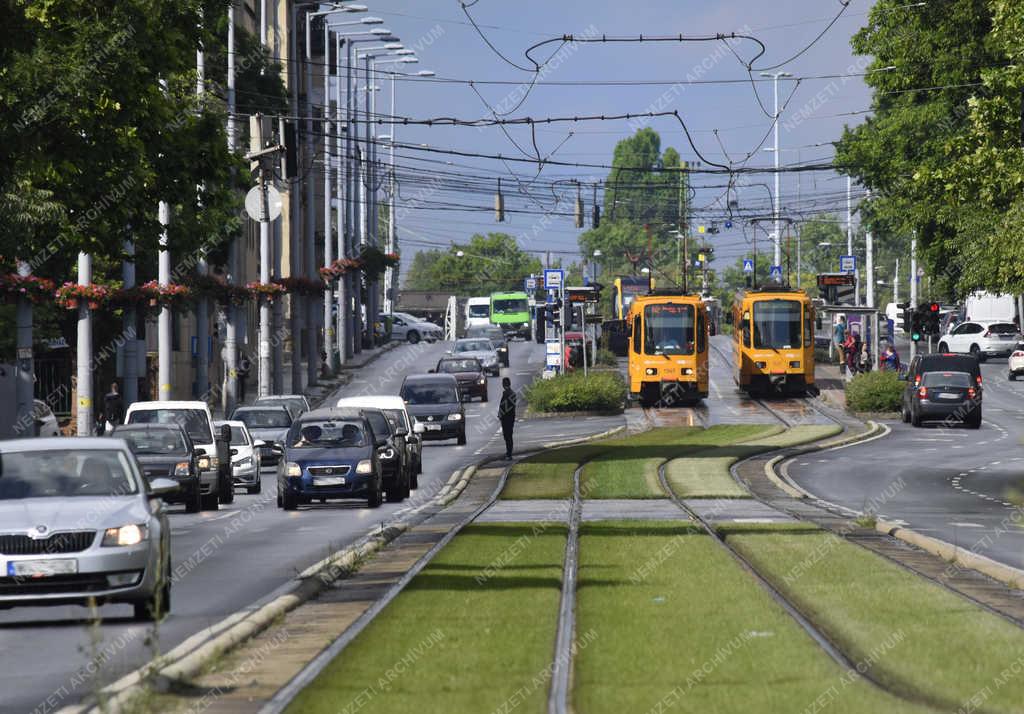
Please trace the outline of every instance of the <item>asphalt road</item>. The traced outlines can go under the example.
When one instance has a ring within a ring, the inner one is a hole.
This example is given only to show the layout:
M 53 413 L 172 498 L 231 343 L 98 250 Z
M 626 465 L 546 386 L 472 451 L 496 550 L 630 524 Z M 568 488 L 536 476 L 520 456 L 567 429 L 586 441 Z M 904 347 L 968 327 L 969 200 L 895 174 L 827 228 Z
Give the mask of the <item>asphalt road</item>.
M 184 574 L 173 582 L 171 614 L 160 624 L 157 641 L 147 642 L 148 627 L 130 622 L 131 608 L 125 604 L 100 607 L 102 624 L 90 627 L 89 610 L 78 606 L 0 610 L 0 647 L 4 665 L 0 672 L 0 712 L 50 712 L 79 701 L 96 690 L 98 682 L 108 683 L 148 661 L 156 651 L 166 652 L 200 630 L 260 601 L 266 600 L 297 573 L 359 537 L 376 524 L 434 495 L 454 471 L 487 456 L 505 453 L 496 416 L 501 380 L 490 378 L 490 403 L 467 403 L 468 444 L 459 448 L 454 441 L 426 443 L 424 451 L 424 471 L 410 500 L 370 510 L 359 504 L 314 504 L 289 513 L 277 508 L 274 471 L 264 471 L 262 495 L 237 495 L 234 503 L 217 511 L 186 515 L 181 507 L 171 507 L 173 564 Z M 404 375 L 424 371 L 447 350 L 447 343 L 423 344 L 394 348 L 360 371 L 356 379 L 335 395 L 396 394 Z M 540 420 L 522 423 L 517 430 L 516 451 L 537 447 L 555 440 L 599 432 L 623 422 L 621 418 L 581 420 Z M 543 365 L 543 345 L 514 342 L 510 369 L 502 370 L 517 390 L 535 379 Z
M 860 445 L 804 456 L 789 467 L 789 475 L 803 487 L 825 501 L 860 512 L 869 504 L 880 515 L 923 533 L 961 546 L 1017 568 L 1024 567 L 1024 502 L 1019 500 L 1024 491 L 1024 450 L 1021 445 L 1024 434 L 1024 382 L 1007 381 L 1005 359 L 991 359 L 982 366 L 984 388 L 983 425 L 979 431 L 936 423 L 917 428 L 901 422 L 888 422 L 893 430 L 889 436 Z

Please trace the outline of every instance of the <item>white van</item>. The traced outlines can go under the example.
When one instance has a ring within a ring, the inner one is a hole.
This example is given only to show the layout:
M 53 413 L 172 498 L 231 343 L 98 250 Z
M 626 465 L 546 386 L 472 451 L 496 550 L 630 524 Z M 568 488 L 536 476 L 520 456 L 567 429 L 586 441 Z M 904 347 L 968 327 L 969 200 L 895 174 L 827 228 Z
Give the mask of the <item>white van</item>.
M 220 455 L 229 453 L 230 438 L 225 442 L 221 437 L 220 429 L 215 427 L 208 404 L 202 401 L 145 401 L 132 403 L 128 408 L 125 417 L 125 424 L 172 423 L 180 425 L 188 434 L 196 448 L 200 471 L 200 488 L 203 509 L 216 510 L 220 503 L 232 503 L 234 494 L 229 456 L 222 469 Z
M 491 301 L 489 296 L 483 297 L 472 297 L 468 298 L 465 306 L 465 328 L 480 326 L 486 326 L 491 324 Z
M 967 297 L 964 304 L 964 321 L 985 323 L 996 322 L 1014 322 L 1017 315 L 1015 296 L 1010 295 L 996 294 L 984 292 L 976 292 Z

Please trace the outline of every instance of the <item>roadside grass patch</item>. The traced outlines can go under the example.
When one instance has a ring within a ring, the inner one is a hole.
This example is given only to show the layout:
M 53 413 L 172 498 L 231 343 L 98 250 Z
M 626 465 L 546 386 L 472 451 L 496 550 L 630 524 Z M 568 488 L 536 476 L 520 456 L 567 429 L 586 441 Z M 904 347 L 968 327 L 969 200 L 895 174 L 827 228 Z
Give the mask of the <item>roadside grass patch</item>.
M 593 442 L 562 448 L 548 450 L 518 462 L 513 467 L 507 479 L 501 495 L 502 499 L 562 499 L 571 497 L 573 474 L 581 462 L 609 448 L 606 442 Z
M 589 411 L 617 414 L 623 412 L 626 396 L 626 383 L 617 370 L 591 372 L 585 377 L 581 369 L 549 379 L 537 379 L 526 389 L 525 396 L 529 408 L 536 412 L 572 412 Z
M 552 524 L 484 524 L 468 526 L 422 570 L 392 603 L 292 702 L 287 711 L 296 714 L 335 714 L 345 711 L 421 714 L 425 712 L 492 712 L 515 700 L 517 712 L 544 712 L 548 693 L 546 677 L 554 646 L 566 534 L 565 526 Z
M 731 535 L 728 541 L 736 547 L 856 662 L 867 657 L 873 648 L 896 632 L 904 633 L 900 644 L 871 668 L 872 675 L 890 688 L 916 698 L 931 700 L 947 711 L 959 711 L 977 696 L 984 696 L 984 702 L 970 711 L 1023 711 L 1024 677 L 1018 676 L 1023 662 L 1024 632 L 1003 619 L 942 588 L 830 533 L 793 535 Z
M 573 709 L 587 714 L 663 711 L 721 712 L 802 712 L 834 687 L 827 711 L 843 714 L 872 711 L 900 713 L 926 711 L 896 699 L 856 678 L 843 685 L 843 672 L 712 538 L 694 532 L 692 523 L 632 522 L 584 522 L 581 527 L 576 636 L 592 632 L 596 635 L 577 653 L 574 665 Z

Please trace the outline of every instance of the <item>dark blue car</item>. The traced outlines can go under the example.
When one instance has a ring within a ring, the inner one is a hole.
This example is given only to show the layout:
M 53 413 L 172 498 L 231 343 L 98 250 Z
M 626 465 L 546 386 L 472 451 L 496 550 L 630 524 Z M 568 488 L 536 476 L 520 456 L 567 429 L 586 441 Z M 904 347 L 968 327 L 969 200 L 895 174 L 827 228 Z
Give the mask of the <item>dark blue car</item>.
M 381 505 L 383 494 L 382 470 L 378 451 L 386 442 L 387 434 L 375 434 L 370 423 L 360 410 L 340 408 L 323 408 L 304 413 L 293 422 L 285 441 L 283 456 L 278 466 L 278 506 L 286 510 L 294 510 L 299 505 L 316 500 L 365 498 L 370 509 Z

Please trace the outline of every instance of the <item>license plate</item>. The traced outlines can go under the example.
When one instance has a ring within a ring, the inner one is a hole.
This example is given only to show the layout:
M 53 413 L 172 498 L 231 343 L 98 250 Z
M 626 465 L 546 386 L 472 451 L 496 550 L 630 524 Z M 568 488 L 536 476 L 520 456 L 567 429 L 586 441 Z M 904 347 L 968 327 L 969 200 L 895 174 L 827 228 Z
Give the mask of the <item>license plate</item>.
M 46 560 L 35 560 L 9 561 L 7 565 L 7 577 L 45 577 L 57 575 L 74 574 L 78 572 L 76 559 L 48 559 Z
M 345 478 L 341 477 L 315 477 L 313 480 L 313 486 L 338 486 L 345 485 Z
M 426 424 L 425 427 L 427 431 L 440 431 L 442 427 L 440 424 Z
M 945 399 L 960 399 L 961 395 L 954 393 L 939 393 L 938 397 Z

